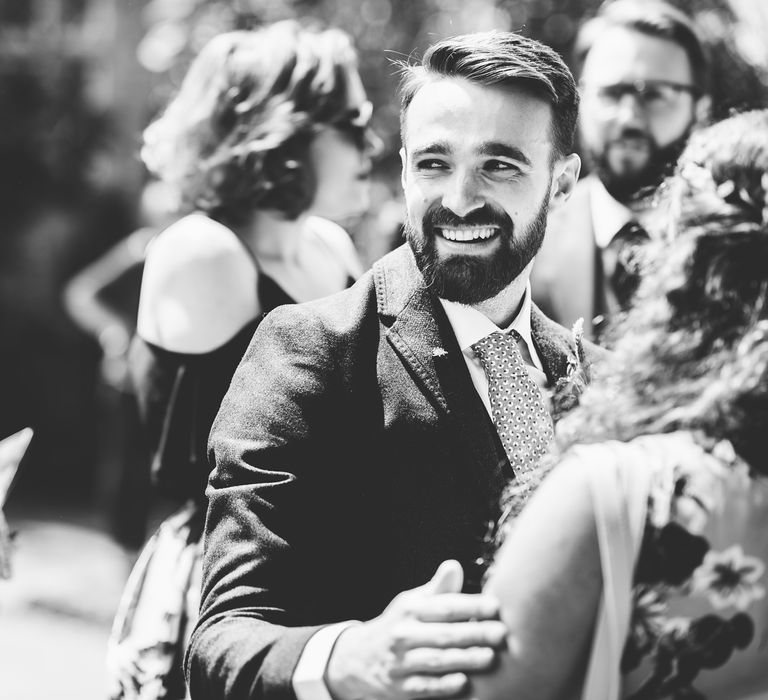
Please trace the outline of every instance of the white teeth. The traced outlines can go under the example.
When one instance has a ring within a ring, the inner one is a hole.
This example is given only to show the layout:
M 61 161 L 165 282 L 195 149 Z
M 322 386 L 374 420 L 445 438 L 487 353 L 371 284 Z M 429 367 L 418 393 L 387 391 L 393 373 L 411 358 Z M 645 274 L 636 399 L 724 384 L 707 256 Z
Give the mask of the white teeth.
M 476 240 L 482 240 L 490 238 L 496 231 L 496 227 L 470 228 L 455 228 L 441 227 L 440 230 L 442 236 L 448 240 L 462 242 Z

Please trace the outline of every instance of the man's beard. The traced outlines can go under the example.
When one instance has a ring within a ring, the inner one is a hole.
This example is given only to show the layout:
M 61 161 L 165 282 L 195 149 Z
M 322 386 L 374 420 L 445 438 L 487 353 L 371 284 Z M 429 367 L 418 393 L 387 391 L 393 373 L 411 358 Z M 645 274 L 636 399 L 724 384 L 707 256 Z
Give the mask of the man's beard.
M 515 233 L 514 224 L 507 214 L 491 207 L 487 204 L 464 217 L 459 217 L 439 204 L 434 205 L 425 214 L 422 220 L 422 232 L 417 231 L 408 219 L 405 225 L 405 236 L 410 245 L 428 288 L 441 298 L 470 305 L 493 298 L 521 274 L 540 249 L 546 229 L 549 201 L 545 195 L 535 217 L 519 234 Z M 444 226 L 452 227 L 467 226 L 496 226 L 500 229 L 496 235 L 501 239 L 491 255 L 454 253 L 440 259 L 435 243 L 436 237 L 440 235 L 436 229 Z
M 649 134 L 633 129 L 623 132 L 617 140 L 628 138 L 645 140 L 648 146 L 649 154 L 645 165 L 634 171 L 617 173 L 609 162 L 608 154 L 611 142 L 605 143 L 601 149 L 584 147 L 585 158 L 590 170 L 596 174 L 610 195 L 619 202 L 626 204 L 652 193 L 672 171 L 689 138 L 691 130 L 690 126 L 680 137 L 664 147 L 660 147 Z

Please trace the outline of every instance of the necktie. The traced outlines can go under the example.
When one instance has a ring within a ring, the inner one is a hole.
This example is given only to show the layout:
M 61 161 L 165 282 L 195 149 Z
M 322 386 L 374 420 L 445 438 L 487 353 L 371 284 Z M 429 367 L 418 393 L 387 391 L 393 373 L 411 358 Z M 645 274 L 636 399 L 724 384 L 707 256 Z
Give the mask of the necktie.
M 608 288 L 620 310 L 624 311 L 628 308 L 639 284 L 640 279 L 638 259 L 638 249 L 649 240 L 648 233 L 636 221 L 630 221 L 619 230 L 605 249 L 603 257 L 604 273 Z
M 494 332 L 472 346 L 479 359 L 488 378 L 490 403 L 494 422 L 518 484 L 524 488 L 528 476 L 535 468 L 540 458 L 546 451 L 554 435 L 551 417 L 542 397 L 539 388 L 530 376 L 517 344 L 518 333 L 514 331 L 508 333 Z

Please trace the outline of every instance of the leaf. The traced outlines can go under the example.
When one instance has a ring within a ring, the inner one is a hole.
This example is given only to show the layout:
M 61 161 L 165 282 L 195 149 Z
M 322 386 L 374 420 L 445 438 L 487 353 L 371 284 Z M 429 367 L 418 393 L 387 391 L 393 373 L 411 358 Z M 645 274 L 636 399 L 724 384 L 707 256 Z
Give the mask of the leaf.
M 28 447 L 34 432 L 31 428 L 25 428 L 0 441 L 0 509 L 5 503 L 12 483 L 20 462 Z

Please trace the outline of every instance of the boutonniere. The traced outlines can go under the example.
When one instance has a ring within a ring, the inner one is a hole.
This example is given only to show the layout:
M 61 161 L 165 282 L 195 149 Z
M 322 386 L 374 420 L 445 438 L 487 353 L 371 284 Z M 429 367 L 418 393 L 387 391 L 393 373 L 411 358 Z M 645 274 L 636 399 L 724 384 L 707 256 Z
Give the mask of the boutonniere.
M 586 358 L 584 347 L 583 328 L 583 318 L 579 318 L 574 324 L 571 331 L 572 346 L 567 356 L 566 374 L 558 379 L 552 393 L 552 415 L 555 423 L 565 414 L 578 405 L 580 396 L 591 380 L 591 372 L 590 365 Z

